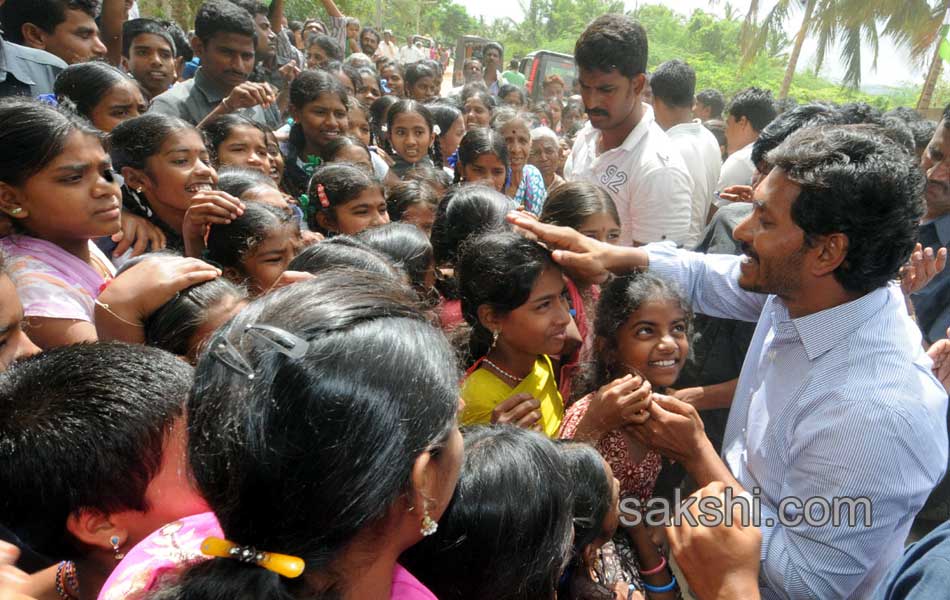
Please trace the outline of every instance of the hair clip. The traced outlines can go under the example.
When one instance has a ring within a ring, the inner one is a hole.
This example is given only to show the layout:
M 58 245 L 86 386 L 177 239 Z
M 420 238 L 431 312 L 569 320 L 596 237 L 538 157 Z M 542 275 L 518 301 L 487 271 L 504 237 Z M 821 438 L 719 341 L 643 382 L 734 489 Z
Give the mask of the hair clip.
M 433 131 L 436 136 L 441 135 L 442 132 L 440 126 L 437 124 L 436 123 L 433 127 Z
M 301 575 L 306 567 L 302 558 L 289 555 L 259 551 L 251 546 L 242 546 L 221 538 L 209 537 L 202 542 L 201 552 L 208 556 L 237 560 L 243 563 L 256 565 L 288 578 L 295 578 Z
M 262 341 L 272 349 L 294 359 L 299 359 L 305 356 L 309 347 L 310 342 L 298 336 L 283 329 L 273 326 L 261 324 L 252 324 L 245 327 L 245 332 Z
M 209 354 L 227 367 L 251 380 L 255 378 L 254 370 L 241 353 L 227 338 L 226 338 L 216 344 L 209 350 Z
M 317 193 L 320 203 L 323 208 L 329 208 L 330 205 L 329 200 L 326 194 L 325 186 L 321 183 L 318 183 L 316 187 Z

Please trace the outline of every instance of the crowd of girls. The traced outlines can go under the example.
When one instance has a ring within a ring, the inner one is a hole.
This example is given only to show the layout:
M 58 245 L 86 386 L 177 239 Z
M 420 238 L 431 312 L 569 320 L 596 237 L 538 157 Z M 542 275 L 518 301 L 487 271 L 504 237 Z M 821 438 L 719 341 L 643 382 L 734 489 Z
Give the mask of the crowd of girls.
M 0 410 L 0 482 L 10 493 L 0 500 L 0 537 L 16 542 L 31 573 L 26 592 L 34 598 L 226 598 L 356 598 L 667 599 L 678 595 L 657 531 L 620 524 L 620 499 L 651 497 L 660 461 L 625 429 L 643 420 L 650 394 L 666 392 L 688 356 L 691 313 L 673 285 L 638 272 L 598 286 L 571 280 L 546 247 L 519 234 L 508 221 L 513 210 L 612 244 L 620 237 L 618 211 L 604 191 L 588 184 L 563 182 L 559 136 L 579 120 L 556 101 L 531 105 L 522 89 L 506 85 L 495 98 L 479 83 L 442 98 L 442 66 L 431 60 L 407 65 L 385 58 L 375 61 L 343 50 L 334 35 L 311 34 L 302 44 L 304 69 L 286 87 L 286 126 L 273 130 L 239 113 L 217 115 L 196 125 L 148 110 L 149 93 L 115 67 L 97 63 L 72 65 L 57 80 L 54 98 L 0 100 L 0 202 L 3 257 L 0 286 Z M 176 546 L 174 557 L 157 549 Z

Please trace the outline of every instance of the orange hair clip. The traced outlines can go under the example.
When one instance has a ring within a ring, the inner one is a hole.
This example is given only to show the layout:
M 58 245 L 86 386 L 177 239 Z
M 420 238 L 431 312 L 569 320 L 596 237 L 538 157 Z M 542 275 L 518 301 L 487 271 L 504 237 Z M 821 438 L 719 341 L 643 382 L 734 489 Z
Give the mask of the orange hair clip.
M 208 537 L 202 542 L 201 549 L 202 553 L 208 556 L 233 559 L 242 562 L 256 565 L 288 578 L 295 578 L 301 575 L 305 568 L 305 563 L 301 558 L 277 553 L 261 552 L 250 546 L 240 546 L 230 541 L 214 537 Z

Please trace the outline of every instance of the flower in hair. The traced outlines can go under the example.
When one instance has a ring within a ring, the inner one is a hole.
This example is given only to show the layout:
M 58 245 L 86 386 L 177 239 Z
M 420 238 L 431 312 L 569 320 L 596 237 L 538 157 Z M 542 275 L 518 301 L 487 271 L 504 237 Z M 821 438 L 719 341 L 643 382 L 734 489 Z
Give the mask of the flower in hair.
M 437 136 L 442 134 L 442 132 L 440 126 L 437 124 L 435 124 L 433 128 L 433 131 Z

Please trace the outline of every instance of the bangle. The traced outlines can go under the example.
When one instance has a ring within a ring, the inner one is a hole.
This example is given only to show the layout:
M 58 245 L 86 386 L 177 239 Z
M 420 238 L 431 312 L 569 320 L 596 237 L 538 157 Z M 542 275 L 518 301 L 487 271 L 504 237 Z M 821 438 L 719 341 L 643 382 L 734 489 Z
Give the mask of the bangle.
M 128 325 L 135 327 L 144 329 L 144 325 L 140 323 L 136 323 L 128 320 L 119 315 L 111 309 L 109 305 L 100 301 L 101 300 L 95 299 L 95 304 L 103 308 L 107 312 L 115 318 L 120 321 Z
M 667 565 L 667 561 L 665 557 L 661 555 L 661 561 L 659 565 L 649 570 L 639 570 L 639 573 L 643 576 L 648 576 L 660 573 L 661 571 L 665 569 Z
M 671 582 L 663 586 L 653 586 L 643 582 L 643 586 L 646 591 L 652 593 L 661 593 L 670 591 L 677 587 L 677 582 L 675 576 L 672 576 Z
M 233 110 L 228 104 L 228 97 L 224 97 L 221 101 L 221 105 L 229 112 Z

